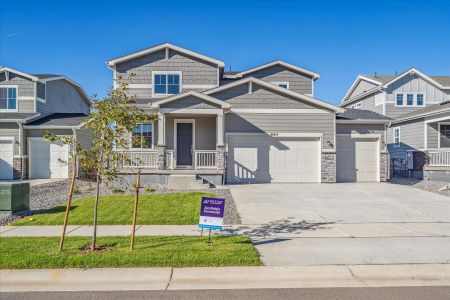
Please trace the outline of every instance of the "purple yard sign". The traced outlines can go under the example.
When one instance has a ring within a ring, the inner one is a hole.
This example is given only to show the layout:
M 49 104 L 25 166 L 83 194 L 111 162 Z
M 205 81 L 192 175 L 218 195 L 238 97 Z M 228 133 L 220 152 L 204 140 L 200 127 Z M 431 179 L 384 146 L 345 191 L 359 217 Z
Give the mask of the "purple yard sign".
M 200 215 L 199 227 L 202 228 L 217 229 L 222 230 L 224 212 L 225 204 L 225 199 L 219 198 L 214 198 L 202 197 Z

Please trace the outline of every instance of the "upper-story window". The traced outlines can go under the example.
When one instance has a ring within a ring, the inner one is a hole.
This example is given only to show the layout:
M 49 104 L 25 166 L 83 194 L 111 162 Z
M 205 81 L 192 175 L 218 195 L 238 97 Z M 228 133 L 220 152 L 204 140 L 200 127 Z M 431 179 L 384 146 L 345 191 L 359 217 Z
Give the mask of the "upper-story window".
M 0 87 L 0 111 L 17 111 L 17 87 L 12 87 L 2 86 L 4 87 Z
M 424 104 L 424 95 L 422 94 L 417 94 L 417 106 L 423 106 Z
M 394 128 L 393 129 L 393 141 L 395 146 L 398 147 L 399 147 L 401 142 L 400 139 L 400 128 L 398 127 Z
M 181 72 L 153 72 L 153 96 L 162 96 L 175 94 L 179 94 L 181 90 Z
M 289 89 L 289 82 L 271 82 L 271 83 L 283 88 L 288 89 Z
M 137 124 L 134 128 L 132 134 L 132 140 L 131 142 L 132 148 L 137 149 L 147 149 L 152 148 L 153 140 L 153 125 L 150 123 L 143 123 L 141 124 Z
M 395 105 L 397 106 L 418 107 L 423 107 L 425 103 L 425 94 L 421 93 L 397 93 L 396 96 L 396 100 Z M 403 100 L 406 99 L 406 101 Z
M 402 106 L 403 104 L 403 94 L 397 94 L 396 97 L 396 105 L 398 106 Z
M 362 107 L 362 102 L 357 102 L 355 105 L 355 109 L 358 109 Z

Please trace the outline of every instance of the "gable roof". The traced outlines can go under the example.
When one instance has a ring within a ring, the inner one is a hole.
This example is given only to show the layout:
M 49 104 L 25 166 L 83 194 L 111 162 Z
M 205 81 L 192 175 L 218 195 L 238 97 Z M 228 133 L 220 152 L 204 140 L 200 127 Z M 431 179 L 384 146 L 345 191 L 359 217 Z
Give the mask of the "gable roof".
M 294 70 L 298 72 L 306 74 L 310 76 L 315 80 L 319 78 L 321 76 L 320 75 L 316 73 L 294 65 L 289 63 L 278 60 L 279 61 L 275 61 L 258 66 L 244 71 L 236 72 L 230 72 L 224 73 L 224 77 L 227 78 L 241 78 L 247 74 L 255 72 L 264 69 L 277 65 L 279 65 L 289 69 Z
M 223 108 L 230 108 L 231 106 L 230 104 L 226 102 L 198 92 L 194 91 L 190 91 L 172 96 L 153 102 L 151 105 L 154 108 L 158 108 L 163 104 L 179 100 L 189 96 L 193 96 L 211 103 L 222 106 L 220 107 Z
M 332 111 L 338 113 L 344 112 L 343 109 L 314 98 L 306 95 L 294 92 L 289 90 L 256 78 L 252 77 L 248 77 L 217 87 L 203 92 L 203 94 L 210 95 L 217 92 L 221 91 L 240 85 L 251 82 L 264 87 L 271 90 L 284 94 L 298 99 L 318 106 Z
M 80 113 L 54 113 L 33 121 L 25 125 L 26 128 L 35 127 L 41 127 L 39 128 L 47 127 L 45 128 L 54 127 L 64 128 L 75 127 L 80 127 L 87 120 L 88 116 Z
M 450 101 L 444 101 L 444 102 L 437 104 L 431 105 L 421 109 L 408 113 L 404 114 L 400 116 L 395 119 L 394 123 L 397 123 L 409 120 L 423 117 L 431 115 L 449 112 L 449 119 L 450 117 Z
M 361 81 L 366 81 L 374 84 L 378 86 L 379 86 L 383 83 L 381 81 L 377 80 L 379 78 L 373 79 L 375 78 L 370 78 L 369 76 L 359 75 L 355 80 L 341 101 L 341 104 L 344 104 L 348 98 L 358 85 Z M 353 100 L 354 99 L 350 100 L 353 101 Z
M 33 81 L 38 81 L 39 79 L 37 76 L 33 76 L 33 75 L 22 72 L 8 67 L 0 67 L 0 72 L 9 72 L 14 73 L 27 78 L 31 79 Z
M 362 93 L 351 98 L 348 98 L 362 79 L 375 84 L 379 87 L 365 92 L 364 95 L 365 96 L 369 95 L 379 90 L 379 88 L 387 88 L 391 84 L 408 75 L 415 75 L 436 86 L 441 89 L 450 89 L 450 76 L 428 76 L 414 68 L 411 68 L 398 75 L 379 75 L 375 76 L 363 75 L 359 75 L 345 95 L 341 102 L 341 106 L 349 103 L 361 98 Z
M 18 121 L 25 122 L 32 119 L 36 118 L 40 116 L 40 113 L 26 113 L 6 112 L 4 113 L 0 113 L 0 122 L 16 122 Z
M 225 67 L 223 62 L 195 52 L 174 45 L 169 43 L 164 43 L 159 45 L 139 51 L 126 55 L 107 61 L 108 67 L 113 67 L 117 64 L 126 61 L 142 56 L 156 52 L 165 49 L 170 49 L 192 56 L 211 63 L 215 64 L 220 67 Z

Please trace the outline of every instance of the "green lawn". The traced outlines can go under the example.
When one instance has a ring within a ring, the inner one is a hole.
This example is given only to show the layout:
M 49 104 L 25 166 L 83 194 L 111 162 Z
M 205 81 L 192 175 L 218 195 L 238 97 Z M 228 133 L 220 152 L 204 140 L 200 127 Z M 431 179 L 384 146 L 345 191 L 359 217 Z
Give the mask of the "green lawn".
M 146 236 L 144 237 L 136 237 L 134 251 L 129 250 L 130 237 L 98 237 L 98 245 L 112 247 L 109 251 L 101 253 L 80 254 L 80 249 L 84 249 L 91 241 L 90 237 L 66 237 L 64 252 L 58 254 L 59 237 L 14 237 L 0 238 L 0 269 L 56 268 L 90 268 L 113 267 L 183 267 L 216 266 L 256 266 L 261 264 L 258 253 L 248 237 L 235 237 L 213 236 L 211 245 L 207 243 L 207 237 L 191 236 Z
M 214 197 L 214 194 L 192 192 L 190 193 L 156 194 L 148 194 L 140 195 L 139 200 L 137 224 L 144 225 L 171 225 L 198 224 L 201 199 L 201 196 Z M 125 225 L 132 224 L 132 217 L 134 201 L 132 195 L 114 195 L 112 196 L 102 196 L 99 201 L 98 214 L 98 225 Z M 71 210 L 68 223 L 70 225 L 93 225 L 93 215 L 94 197 L 82 197 L 72 201 Z M 12 225 L 62 225 L 65 211 L 65 206 L 59 206 L 38 214 L 25 217 L 14 222 Z

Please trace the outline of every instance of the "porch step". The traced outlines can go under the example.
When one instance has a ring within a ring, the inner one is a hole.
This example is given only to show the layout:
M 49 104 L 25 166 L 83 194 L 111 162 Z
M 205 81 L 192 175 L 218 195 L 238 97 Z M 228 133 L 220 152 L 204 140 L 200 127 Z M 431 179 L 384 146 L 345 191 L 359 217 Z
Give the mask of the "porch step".
M 176 189 L 180 190 L 187 189 L 196 189 L 201 190 L 210 188 L 210 187 L 209 183 L 205 183 L 204 184 L 203 179 L 197 179 L 197 175 L 189 175 L 171 174 L 168 178 L 168 182 L 167 184 L 170 189 Z

